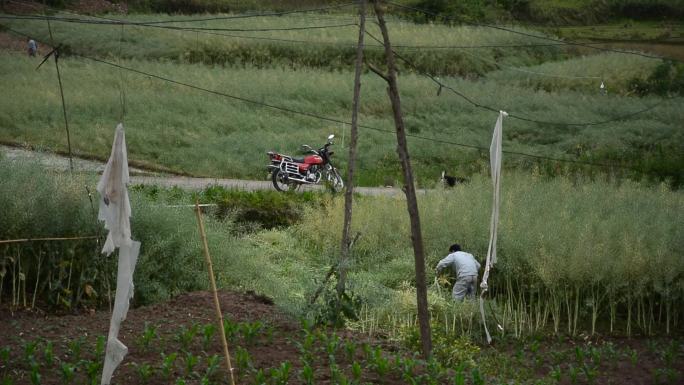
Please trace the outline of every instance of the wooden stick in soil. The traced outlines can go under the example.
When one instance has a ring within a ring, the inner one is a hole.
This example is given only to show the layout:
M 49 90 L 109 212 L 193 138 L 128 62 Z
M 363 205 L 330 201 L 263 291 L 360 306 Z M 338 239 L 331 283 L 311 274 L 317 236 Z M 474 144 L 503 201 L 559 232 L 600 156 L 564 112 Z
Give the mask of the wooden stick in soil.
M 341 298 L 345 291 L 346 274 L 351 240 L 350 234 L 351 228 L 352 214 L 354 174 L 356 162 L 356 154 L 358 135 L 358 115 L 360 103 L 360 91 L 361 85 L 360 81 L 362 70 L 365 29 L 366 0 L 361 0 L 359 7 L 359 33 L 358 40 L 354 83 L 353 106 L 351 124 L 351 132 L 347 180 L 346 179 L 347 187 L 345 195 L 344 221 L 341 248 L 341 253 L 339 267 L 339 274 L 337 286 L 338 300 L 338 312 Z
M 432 346 L 430 324 L 430 316 L 428 310 L 424 249 L 414 181 L 409 155 L 397 81 L 396 69 L 388 32 L 384 17 L 383 7 L 379 0 L 374 0 L 374 6 L 376 15 L 383 37 L 386 63 L 388 71 L 387 75 L 380 75 L 388 82 L 388 91 L 392 107 L 396 130 L 397 142 L 397 150 L 401 163 L 404 179 L 404 190 L 407 202 L 407 209 L 410 221 L 411 236 L 414 252 L 414 257 L 416 281 L 417 309 L 422 350 L 425 360 L 431 356 Z
M 208 272 L 212 288 L 214 301 L 216 310 L 224 353 L 228 370 L 230 377 L 230 381 L 231 385 L 235 385 L 232 366 L 226 338 L 222 314 L 218 297 L 212 262 L 208 247 L 207 239 L 202 218 L 201 210 L 199 206 L 199 202 L 196 200 L 195 206 L 199 229 L 201 240 L 202 240 L 204 253 L 208 269 Z

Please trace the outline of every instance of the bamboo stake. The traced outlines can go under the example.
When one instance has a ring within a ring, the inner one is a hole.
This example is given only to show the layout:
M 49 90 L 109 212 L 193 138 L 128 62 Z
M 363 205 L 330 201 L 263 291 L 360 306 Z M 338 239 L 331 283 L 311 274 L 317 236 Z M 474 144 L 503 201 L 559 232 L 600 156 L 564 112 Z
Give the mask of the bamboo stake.
M 235 385 L 233 373 L 225 332 L 222 313 L 220 307 L 214 275 L 212 262 L 208 247 L 207 239 L 202 218 L 202 216 L 198 200 L 195 205 L 200 235 L 203 245 L 204 254 L 206 259 L 214 300 L 220 331 L 223 348 L 226 359 L 227 366 L 230 376 L 230 381 L 231 385 Z
M 4 240 L 0 240 L 0 244 L 15 243 L 19 243 L 39 241 L 59 241 L 74 240 L 91 239 L 95 239 L 100 236 L 85 236 L 83 237 L 56 237 L 34 238 L 26 238 L 18 239 Z

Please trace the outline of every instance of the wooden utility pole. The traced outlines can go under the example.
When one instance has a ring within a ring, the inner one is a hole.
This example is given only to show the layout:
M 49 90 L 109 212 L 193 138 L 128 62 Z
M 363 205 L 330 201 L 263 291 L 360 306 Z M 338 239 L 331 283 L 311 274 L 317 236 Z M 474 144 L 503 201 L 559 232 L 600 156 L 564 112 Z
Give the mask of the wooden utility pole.
M 358 134 L 358 114 L 360 103 L 360 89 L 361 85 L 360 80 L 362 71 L 365 27 L 366 0 L 361 0 L 359 12 L 359 32 L 356 57 L 356 62 L 353 97 L 353 106 L 351 124 L 351 132 L 347 178 L 346 183 L 344 220 L 341 247 L 340 264 L 339 262 L 337 289 L 338 303 L 344 293 L 345 289 L 346 276 L 348 265 L 350 244 L 351 242 L 350 236 L 352 217 L 353 191 L 354 177 L 356 162 L 356 154 Z
M 388 71 L 386 75 L 371 66 L 371 70 L 386 80 L 389 86 L 388 91 L 392 106 L 398 144 L 397 150 L 401 163 L 404 179 L 404 190 L 407 201 L 407 207 L 410 219 L 411 237 L 413 245 L 415 266 L 418 316 L 423 357 L 427 359 L 431 355 L 432 345 L 431 339 L 430 320 L 428 309 L 424 250 L 415 187 L 406 139 L 406 135 L 402 115 L 400 99 L 398 88 L 395 63 L 386 24 L 384 18 L 384 10 L 379 0 L 374 0 L 374 8 L 383 37 L 386 60 Z

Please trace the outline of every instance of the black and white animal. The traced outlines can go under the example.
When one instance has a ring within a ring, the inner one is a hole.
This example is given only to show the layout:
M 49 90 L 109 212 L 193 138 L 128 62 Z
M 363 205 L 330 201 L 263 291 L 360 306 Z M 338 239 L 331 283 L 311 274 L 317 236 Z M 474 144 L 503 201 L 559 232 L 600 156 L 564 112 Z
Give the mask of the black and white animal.
M 468 183 L 469 179 L 461 177 L 447 175 L 445 170 L 443 171 L 442 171 L 440 180 L 444 185 L 449 187 L 453 187 L 458 184 Z

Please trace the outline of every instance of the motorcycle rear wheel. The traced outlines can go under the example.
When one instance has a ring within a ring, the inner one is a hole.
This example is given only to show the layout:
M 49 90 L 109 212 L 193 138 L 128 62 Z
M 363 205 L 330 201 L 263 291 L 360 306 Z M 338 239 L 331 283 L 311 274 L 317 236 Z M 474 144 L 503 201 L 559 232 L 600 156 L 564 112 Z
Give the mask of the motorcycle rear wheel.
M 292 191 L 296 191 L 300 184 L 295 182 L 291 182 L 283 171 L 279 169 L 274 169 L 272 173 L 272 181 L 273 185 L 277 191 L 283 192 Z

